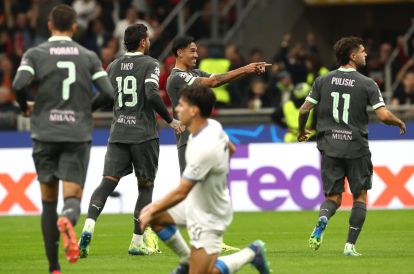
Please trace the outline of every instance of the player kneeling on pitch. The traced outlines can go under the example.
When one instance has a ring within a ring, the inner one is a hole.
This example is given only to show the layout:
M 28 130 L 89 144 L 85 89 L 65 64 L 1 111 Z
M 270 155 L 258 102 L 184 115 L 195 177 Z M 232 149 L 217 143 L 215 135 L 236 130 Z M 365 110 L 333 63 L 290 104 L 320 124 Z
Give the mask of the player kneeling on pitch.
M 244 265 L 250 263 L 261 273 L 270 273 L 269 265 L 265 256 L 265 247 L 263 242 L 258 239 L 242 250 L 231 255 L 219 257 L 224 232 L 231 222 L 232 218 L 232 208 L 229 193 L 227 187 L 227 175 L 229 171 L 229 157 L 234 151 L 234 146 L 229 140 L 220 123 L 209 118 L 215 102 L 215 97 L 211 89 L 198 85 L 186 87 L 180 92 L 179 102 L 175 109 L 182 124 L 186 126 L 190 133 L 185 155 L 187 164 L 178 187 L 169 193 L 164 198 L 145 207 L 140 213 L 141 228 L 144 229 L 149 223 L 159 236 L 179 257 L 179 267 L 172 273 L 234 273 Z M 191 249 L 187 246 L 176 225 L 186 226 L 189 233 Z

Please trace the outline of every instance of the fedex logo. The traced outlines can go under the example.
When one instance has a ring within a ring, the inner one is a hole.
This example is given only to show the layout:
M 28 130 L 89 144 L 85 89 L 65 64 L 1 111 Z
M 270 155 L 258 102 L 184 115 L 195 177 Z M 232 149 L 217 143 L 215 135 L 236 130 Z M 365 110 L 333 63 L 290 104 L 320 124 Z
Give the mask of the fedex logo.
M 260 166 L 248 173 L 247 168 L 231 168 L 229 173 L 228 184 L 230 191 L 233 184 L 242 183 L 247 184 L 247 194 L 254 205 L 263 210 L 275 210 L 281 207 L 289 198 L 301 209 L 315 209 L 324 199 L 320 169 L 312 166 L 298 166 L 291 176 L 287 176 L 283 170 L 275 166 Z M 404 207 L 414 207 L 414 194 L 410 192 L 406 186 L 407 182 L 414 176 L 414 166 L 403 166 L 397 173 L 393 172 L 386 166 L 376 166 L 373 171 L 381 180 L 385 185 L 385 187 L 374 200 L 368 200 L 370 207 L 387 207 L 394 199 L 398 199 Z M 309 198 L 305 195 L 306 185 L 303 185 L 305 180 L 309 176 L 315 178 L 319 183 L 319 192 L 317 196 L 313 198 Z M 237 152 L 232 158 L 249 159 L 249 146 L 238 146 Z M 346 186 L 346 191 L 343 195 L 342 207 L 352 207 L 352 195 Z M 278 195 L 271 200 L 265 199 L 263 194 L 266 190 L 270 191 L 277 190 L 285 190 L 288 194 L 282 194 Z M 377 182 L 373 182 L 374 187 Z M 263 180 L 266 175 L 266 181 Z

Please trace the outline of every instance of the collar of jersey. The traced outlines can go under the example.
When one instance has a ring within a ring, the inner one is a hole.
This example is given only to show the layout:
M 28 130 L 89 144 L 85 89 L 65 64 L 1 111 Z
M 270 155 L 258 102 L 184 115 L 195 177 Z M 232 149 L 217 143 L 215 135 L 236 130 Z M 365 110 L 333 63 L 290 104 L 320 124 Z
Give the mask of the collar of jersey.
M 341 67 L 337 69 L 340 71 L 345 72 L 349 72 L 356 71 L 356 69 L 352 68 L 345 68 Z
M 72 39 L 70 37 L 66 36 L 53 36 L 48 39 L 49 42 L 56 41 L 61 41 L 63 40 L 68 41 L 72 41 Z
M 126 52 L 125 55 L 128 56 L 136 56 L 143 55 L 143 53 L 141 52 Z

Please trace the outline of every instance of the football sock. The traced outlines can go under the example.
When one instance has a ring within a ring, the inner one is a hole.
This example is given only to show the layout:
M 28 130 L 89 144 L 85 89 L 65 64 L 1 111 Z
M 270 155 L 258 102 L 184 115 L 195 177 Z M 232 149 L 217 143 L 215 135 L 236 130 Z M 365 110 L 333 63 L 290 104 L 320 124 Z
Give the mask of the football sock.
M 361 202 L 355 202 L 354 201 L 349 220 L 349 225 L 348 238 L 347 242 L 353 244 L 355 244 L 360 233 L 366 217 L 366 204 Z
M 96 221 L 90 218 L 87 218 L 85 221 L 85 223 L 82 231 L 86 231 L 93 234 L 95 225 Z
M 245 248 L 240 251 L 236 253 L 230 255 L 224 256 L 219 257 L 215 263 L 215 267 L 219 270 L 221 274 L 234 273 L 238 270 L 244 265 L 253 261 L 255 255 L 254 251 L 250 248 Z
M 182 236 L 180 232 L 175 225 L 169 225 L 164 227 L 161 231 L 157 232 L 158 237 L 172 250 L 179 256 L 179 262 L 182 263 L 187 263 L 190 255 L 190 250 L 188 246 Z
M 67 197 L 64 201 L 64 207 L 63 205 L 62 215 L 67 217 L 72 224 L 74 226 L 75 226 L 79 218 L 80 214 L 80 199 L 76 197 Z
M 57 210 L 57 201 L 52 202 L 42 201 L 43 210 L 41 216 L 41 226 L 42 232 L 46 253 L 49 263 L 49 271 L 58 270 L 61 268 L 58 262 L 58 250 L 59 240 L 60 234 L 57 227 L 57 221 L 58 217 Z
M 142 235 L 145 231 L 141 231 L 139 217 L 140 211 L 147 205 L 152 202 L 153 187 L 153 183 L 151 183 L 150 186 L 138 186 L 138 196 L 134 212 L 134 234 L 137 234 Z
M 143 234 L 139 235 L 140 234 L 135 234 L 134 232 L 132 239 L 132 243 L 133 241 L 134 245 L 140 246 L 144 244 L 143 239 L 144 238 Z
M 109 195 L 113 192 L 117 185 L 117 182 L 115 182 L 104 177 L 100 185 L 96 188 L 91 197 L 88 210 L 87 217 L 92 219 L 96 221 L 103 209 L 105 205 L 107 199 Z
M 335 214 L 337 209 L 337 205 L 334 201 L 327 199 L 321 204 L 319 212 L 319 217 L 325 216 L 328 220 Z

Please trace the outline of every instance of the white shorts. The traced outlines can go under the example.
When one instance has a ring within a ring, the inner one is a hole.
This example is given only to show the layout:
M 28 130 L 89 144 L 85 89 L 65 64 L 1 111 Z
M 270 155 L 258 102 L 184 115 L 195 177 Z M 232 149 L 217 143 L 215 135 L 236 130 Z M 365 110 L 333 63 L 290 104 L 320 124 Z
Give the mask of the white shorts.
M 223 241 L 223 237 L 224 231 L 213 230 L 208 228 L 196 225 L 187 225 L 187 222 L 185 206 L 185 199 L 184 201 L 169 209 L 168 211 L 177 226 L 186 226 L 190 240 L 190 245 L 197 249 L 204 248 L 207 254 L 210 255 L 217 253 L 220 253 Z

